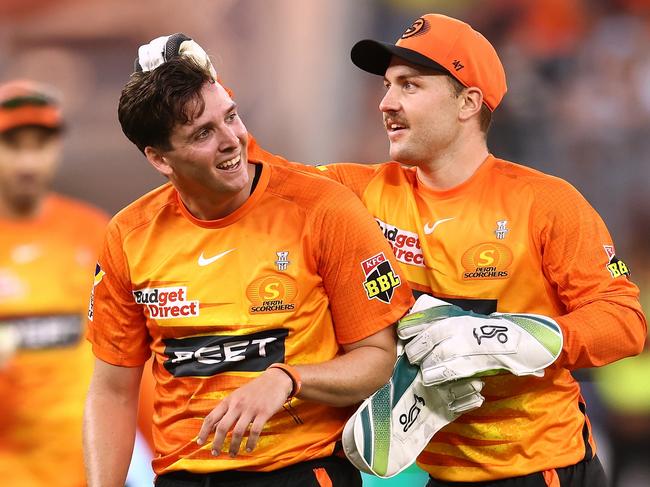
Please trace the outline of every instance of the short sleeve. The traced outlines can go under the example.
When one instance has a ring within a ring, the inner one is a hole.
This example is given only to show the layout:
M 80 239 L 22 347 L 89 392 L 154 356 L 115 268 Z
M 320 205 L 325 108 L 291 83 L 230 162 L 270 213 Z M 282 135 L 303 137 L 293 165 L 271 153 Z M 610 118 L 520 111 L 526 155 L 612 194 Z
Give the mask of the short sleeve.
M 151 356 L 149 345 L 150 339 L 146 325 L 146 319 L 133 297 L 127 263 L 124 256 L 120 231 L 114 219 L 108 227 L 96 268 L 88 315 L 88 339 L 92 344 L 94 354 L 100 359 L 111 364 L 121 366 L 140 366 Z
M 347 189 L 337 185 L 332 188 L 333 194 L 323 212 L 319 230 L 320 249 L 319 262 L 319 272 L 323 279 L 325 290 L 328 295 L 338 343 L 347 344 L 363 339 L 394 323 L 407 312 L 413 301 L 410 289 L 400 270 L 391 249 L 377 224 L 357 197 Z

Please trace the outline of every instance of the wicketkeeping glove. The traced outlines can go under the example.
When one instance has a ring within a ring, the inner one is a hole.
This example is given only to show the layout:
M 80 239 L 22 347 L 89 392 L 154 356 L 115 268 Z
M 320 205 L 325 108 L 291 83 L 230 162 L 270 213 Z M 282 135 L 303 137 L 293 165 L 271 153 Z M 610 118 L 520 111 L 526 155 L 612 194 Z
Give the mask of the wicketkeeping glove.
M 506 371 L 518 376 L 527 375 L 543 376 L 544 370 L 556 360 L 562 350 L 563 336 L 560 326 L 550 317 L 532 314 L 494 313 L 488 316 L 465 311 L 458 307 L 424 294 L 417 300 L 410 313 L 398 322 L 398 337 L 407 342 L 405 352 L 411 363 L 420 365 L 425 386 L 480 375 L 487 375 Z
M 425 387 L 422 381 L 422 374 L 418 367 L 409 363 L 407 357 L 402 354 L 398 358 L 390 381 L 364 402 L 346 423 L 342 437 L 343 449 L 349 460 L 361 471 L 385 478 L 394 476 L 412 464 L 428 443 L 435 433 L 464 413 L 477 408 L 483 404 L 484 399 L 480 392 L 484 384 L 479 379 L 465 380 L 435 386 Z
M 212 76 L 215 81 L 217 80 L 217 74 L 207 54 L 199 44 L 183 33 L 177 33 L 167 36 L 158 37 L 154 39 L 147 44 L 140 46 L 138 50 L 138 56 L 135 61 L 134 66 L 135 71 L 151 71 L 176 56 L 185 56 L 194 59 L 199 65 L 208 67 Z

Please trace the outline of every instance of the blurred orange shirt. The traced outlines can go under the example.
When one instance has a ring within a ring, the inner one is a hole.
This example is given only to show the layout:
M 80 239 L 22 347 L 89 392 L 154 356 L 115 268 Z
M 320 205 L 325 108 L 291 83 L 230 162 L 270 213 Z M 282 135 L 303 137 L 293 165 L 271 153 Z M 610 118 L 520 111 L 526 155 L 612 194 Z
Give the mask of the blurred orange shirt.
M 319 173 L 344 184 L 355 192 L 379 224 L 416 296 L 426 293 L 479 313 L 504 312 L 536 313 L 556 318 L 564 333 L 563 354 L 541 377 L 518 377 L 508 374 L 485 378 L 485 404 L 476 411 L 468 412 L 436 434 L 418 460 L 419 465 L 437 479 L 458 482 L 490 481 L 573 464 L 596 453 L 578 383 L 573 378 L 569 370 L 605 364 L 633 354 L 645 338 L 645 321 L 638 298 L 639 290 L 629 279 L 628 267 L 615 254 L 613 242 L 600 216 L 569 183 L 526 167 L 490 156 L 466 182 L 446 191 L 433 191 L 418 180 L 416 170 L 396 163 L 368 165 L 342 163 L 316 167 L 290 163 L 281 158 L 267 155 L 275 164 L 300 168 L 311 173 Z M 267 154 L 253 143 L 253 153 Z
M 86 486 L 83 464 L 81 431 L 83 407 L 93 365 L 93 357 L 87 342 L 83 340 L 88 294 L 92 286 L 91 275 L 108 218 L 103 213 L 85 204 L 52 194 L 46 198 L 41 212 L 36 218 L 20 220 L 0 219 L 0 326 L 13 326 L 20 335 L 20 348 L 17 353 L 0 372 L 0 476 L 3 485 L 30 486 Z
M 200 472 L 239 470 L 271 471 L 298 462 L 331 455 L 351 410 L 297 399 L 269 420 L 253 453 L 241 452 L 236 458 L 211 456 L 211 442 L 200 448 L 195 441 L 204 417 L 228 394 L 260 374 L 272 363 L 307 364 L 328 361 L 341 353 L 340 345 L 359 341 L 391 325 L 405 313 L 412 302 L 411 291 L 396 271 L 397 264 L 387 243 L 359 200 L 346 188 L 322 178 L 262 163 L 261 175 L 252 195 L 238 210 L 218 221 L 199 221 L 188 212 L 170 183 L 158 188 L 121 211 L 110 224 L 96 275 L 89 336 L 96 357 L 118 366 L 140 366 L 154 353 L 153 374 L 156 382 L 154 423 L 155 467 L 156 474 L 177 470 Z

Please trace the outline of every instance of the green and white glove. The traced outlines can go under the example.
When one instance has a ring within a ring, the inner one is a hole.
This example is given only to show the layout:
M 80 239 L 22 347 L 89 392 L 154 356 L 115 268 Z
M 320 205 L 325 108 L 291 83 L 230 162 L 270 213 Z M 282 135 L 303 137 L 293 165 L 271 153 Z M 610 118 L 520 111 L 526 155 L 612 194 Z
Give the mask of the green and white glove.
M 171 35 L 158 37 L 154 39 L 147 44 L 141 45 L 138 50 L 138 55 L 134 64 L 134 68 L 136 72 L 143 71 L 151 71 L 174 57 L 181 56 L 185 56 L 193 59 L 200 65 L 208 68 L 214 80 L 217 81 L 217 73 L 211 62 L 210 58 L 200 45 L 183 33 L 177 33 Z
M 543 376 L 544 370 L 557 359 L 562 349 L 563 335 L 560 327 L 552 318 L 534 314 L 494 313 L 488 316 L 466 311 L 456 306 L 424 294 L 417 300 L 410 313 L 398 322 L 398 336 L 406 342 L 405 353 L 412 364 L 418 364 L 422 371 L 424 385 L 435 385 L 464 378 L 488 375 L 506 371 L 518 376 L 528 375 Z
M 480 407 L 485 400 L 480 393 L 484 383 L 479 379 L 471 379 L 452 382 L 436 386 L 425 387 L 422 381 L 422 374 L 418 366 L 410 364 L 404 353 L 398 358 L 390 381 L 362 403 L 345 425 L 342 437 L 343 449 L 350 462 L 361 471 L 384 478 L 392 477 L 411 465 L 426 446 L 435 433 L 464 413 Z

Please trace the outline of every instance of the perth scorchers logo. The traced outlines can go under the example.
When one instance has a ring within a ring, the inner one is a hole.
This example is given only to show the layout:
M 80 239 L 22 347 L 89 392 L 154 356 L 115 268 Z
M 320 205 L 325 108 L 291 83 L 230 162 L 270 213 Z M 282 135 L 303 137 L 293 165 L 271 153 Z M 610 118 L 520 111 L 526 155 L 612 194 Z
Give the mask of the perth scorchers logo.
M 246 293 L 248 298 L 251 303 L 250 312 L 255 313 L 289 312 L 295 310 L 295 299 L 297 292 L 295 281 L 291 278 L 285 275 L 274 274 L 256 279 L 247 287 Z
M 426 33 L 430 27 L 428 23 L 425 19 L 421 17 L 414 21 L 414 23 L 402 34 L 401 39 L 404 39 L 420 34 L 420 35 Z
M 509 277 L 509 273 L 508 269 L 514 259 L 511 250 L 506 246 L 502 244 L 489 242 L 476 245 L 472 247 L 464 253 L 461 259 L 461 263 L 465 271 L 463 274 L 463 280 L 486 279 L 504 279 Z
M 144 305 L 148 308 L 150 318 L 154 318 L 158 320 L 165 319 L 183 318 L 199 316 L 199 300 L 188 300 L 187 293 L 187 288 L 183 286 L 175 287 L 145 288 L 132 291 L 136 304 Z

